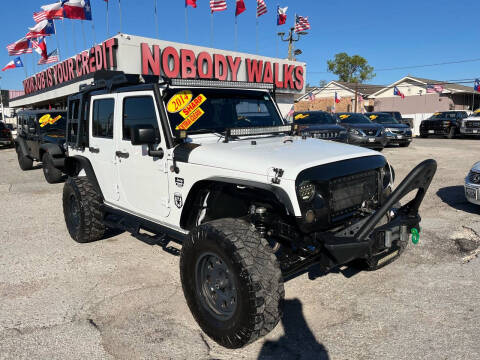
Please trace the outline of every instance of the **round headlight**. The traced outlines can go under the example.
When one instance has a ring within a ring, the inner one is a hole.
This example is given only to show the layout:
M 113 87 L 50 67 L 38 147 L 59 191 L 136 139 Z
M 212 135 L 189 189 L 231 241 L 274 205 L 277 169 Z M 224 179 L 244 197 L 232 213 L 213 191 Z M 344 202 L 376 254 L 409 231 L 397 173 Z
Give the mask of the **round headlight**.
M 298 190 L 298 194 L 300 199 L 304 202 L 308 202 L 312 200 L 314 198 L 316 190 L 315 186 L 312 182 L 304 181 L 299 185 Z

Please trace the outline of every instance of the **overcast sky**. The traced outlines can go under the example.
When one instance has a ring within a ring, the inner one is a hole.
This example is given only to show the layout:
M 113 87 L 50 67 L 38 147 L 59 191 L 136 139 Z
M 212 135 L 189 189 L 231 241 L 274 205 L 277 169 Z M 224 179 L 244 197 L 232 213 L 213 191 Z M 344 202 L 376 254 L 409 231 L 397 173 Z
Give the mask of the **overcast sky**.
M 315 86 L 319 80 L 333 80 L 336 76 L 326 73 L 326 61 L 339 52 L 364 56 L 375 69 L 380 69 L 458 61 L 463 60 L 480 59 L 478 44 L 480 32 L 480 2 L 476 0 L 407 0 L 397 1 L 385 0 L 357 1 L 291 0 L 279 1 L 266 0 L 269 12 L 259 18 L 259 46 L 261 55 L 286 57 L 286 43 L 278 42 L 277 31 L 287 32 L 289 27 L 293 25 L 295 13 L 309 17 L 312 30 L 295 45 L 304 52 L 298 59 L 307 63 L 307 82 Z M 4 50 L 0 52 L 0 63 L 1 67 L 14 58 L 8 56 L 5 46 L 21 38 L 33 24 L 32 13 L 42 6 L 56 1 L 23 0 L 19 1 L 2 1 L 1 19 L 3 26 L 1 41 Z M 439 80 L 467 79 L 480 77 L 479 61 L 447 65 L 377 72 L 377 76 L 369 82 L 377 84 L 388 84 L 408 74 Z M 154 0 L 121 0 L 124 33 L 153 37 L 157 36 L 154 14 Z M 158 35 L 162 39 L 185 43 L 185 13 L 184 0 L 157 0 L 159 23 Z M 92 22 L 84 21 L 85 42 L 83 38 L 81 21 L 57 21 L 58 40 L 62 59 L 82 50 L 85 44 L 89 47 L 93 42 Z M 210 17 L 208 0 L 197 0 L 198 8 L 188 10 L 189 44 L 210 46 Z M 235 50 L 234 17 L 235 0 L 227 0 L 229 10 L 214 14 L 214 47 Z M 256 23 L 255 14 L 256 0 L 245 0 L 247 11 L 238 17 L 238 51 L 256 53 Z M 102 0 L 91 0 L 94 21 L 96 41 L 107 38 L 106 19 L 106 3 Z M 2 89 L 22 89 L 21 82 L 25 76 L 24 69 L 14 69 L 0 73 Z M 110 0 L 110 34 L 120 31 L 118 0 Z M 276 27 L 276 5 L 289 6 L 287 25 Z M 30 75 L 33 69 L 32 55 L 21 56 Z M 57 47 L 57 39 L 51 36 L 47 41 L 49 52 Z

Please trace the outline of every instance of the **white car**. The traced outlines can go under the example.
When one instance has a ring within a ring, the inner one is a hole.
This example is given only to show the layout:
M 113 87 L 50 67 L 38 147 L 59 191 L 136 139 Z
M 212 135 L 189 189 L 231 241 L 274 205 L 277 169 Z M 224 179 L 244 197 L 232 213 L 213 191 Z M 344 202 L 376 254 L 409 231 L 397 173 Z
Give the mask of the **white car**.
M 473 166 L 465 179 L 465 195 L 468 201 L 474 204 L 480 205 L 480 162 L 476 162 Z
M 476 110 L 475 112 L 471 114 L 466 118 L 461 121 L 460 128 L 460 132 L 462 135 L 471 136 L 480 136 L 480 110 Z

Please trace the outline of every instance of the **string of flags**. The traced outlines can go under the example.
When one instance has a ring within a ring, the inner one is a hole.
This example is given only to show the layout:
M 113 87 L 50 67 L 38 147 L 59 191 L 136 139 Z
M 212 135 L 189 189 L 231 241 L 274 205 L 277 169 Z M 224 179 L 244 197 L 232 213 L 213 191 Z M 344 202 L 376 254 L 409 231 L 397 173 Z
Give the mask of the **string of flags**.
M 9 56 L 16 56 L 26 54 L 31 54 L 34 50 L 41 55 L 39 65 L 47 64 L 60 61 L 57 37 L 57 48 L 48 53 L 47 48 L 46 38 L 57 33 L 55 26 L 55 20 L 61 20 L 66 19 L 91 21 L 92 17 L 91 0 L 59 0 L 53 3 L 41 6 L 39 11 L 33 13 L 34 26 L 28 28 L 28 31 L 24 37 L 6 46 Z M 295 32 L 304 31 L 310 29 L 310 24 L 307 17 L 295 15 L 295 24 L 294 28 Z M 210 0 L 209 3 L 213 20 L 213 13 L 227 10 L 227 0 Z M 277 6 L 277 14 L 276 21 L 278 26 L 286 24 L 288 7 Z M 268 13 L 268 9 L 266 0 L 256 0 L 256 19 Z M 235 0 L 235 19 L 247 10 L 245 0 Z M 19 66 L 13 66 L 11 61 L 1 70 L 11 69 L 24 66 L 22 62 L 17 62 L 18 57 L 13 60 L 13 64 Z M 185 0 L 185 8 L 191 7 L 197 9 L 197 0 Z M 107 34 L 108 32 L 108 8 L 109 0 L 104 0 L 107 8 Z M 257 48 L 258 46 L 258 20 L 257 22 Z M 120 10 L 121 0 L 118 0 L 119 10 Z M 155 11 L 156 9 L 156 0 L 155 0 Z

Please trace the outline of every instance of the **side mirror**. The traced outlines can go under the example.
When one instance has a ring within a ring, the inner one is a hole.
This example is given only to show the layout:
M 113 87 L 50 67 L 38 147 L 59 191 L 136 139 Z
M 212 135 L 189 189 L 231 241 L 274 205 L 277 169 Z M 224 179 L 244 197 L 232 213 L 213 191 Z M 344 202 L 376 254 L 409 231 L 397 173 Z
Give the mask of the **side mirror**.
M 159 142 L 159 138 L 157 135 L 157 130 L 151 125 L 146 125 L 138 124 L 140 125 L 135 125 L 130 128 L 130 136 L 132 145 L 152 145 Z

